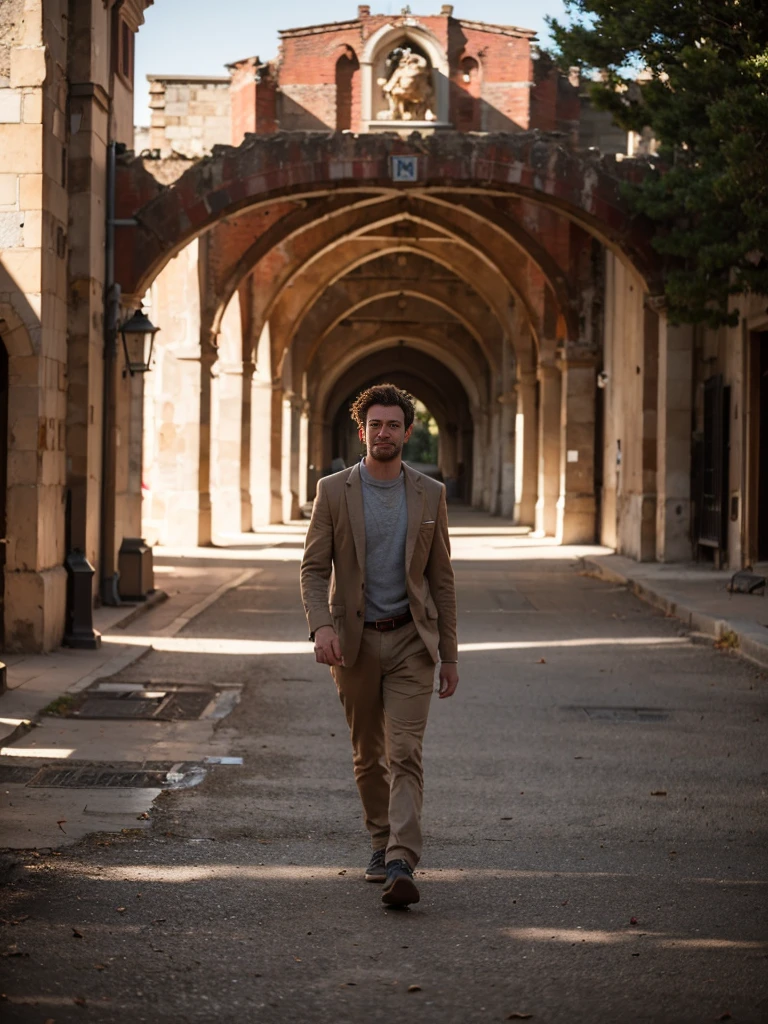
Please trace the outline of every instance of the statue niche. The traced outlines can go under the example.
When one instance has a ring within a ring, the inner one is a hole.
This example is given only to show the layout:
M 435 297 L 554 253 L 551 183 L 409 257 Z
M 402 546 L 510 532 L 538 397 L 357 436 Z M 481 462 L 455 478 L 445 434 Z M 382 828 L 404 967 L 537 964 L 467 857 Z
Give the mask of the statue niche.
M 377 81 L 388 104 L 388 109 L 377 113 L 377 119 L 395 121 L 435 121 L 435 115 L 432 109 L 434 102 L 434 92 L 432 82 L 432 69 L 426 57 L 409 46 L 395 48 L 386 59 L 387 77 L 380 77 Z

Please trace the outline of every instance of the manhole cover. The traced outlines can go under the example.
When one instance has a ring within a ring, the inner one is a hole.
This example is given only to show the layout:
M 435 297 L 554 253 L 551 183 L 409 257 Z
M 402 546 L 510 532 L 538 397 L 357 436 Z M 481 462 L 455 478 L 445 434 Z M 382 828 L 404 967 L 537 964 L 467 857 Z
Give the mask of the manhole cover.
M 670 713 L 661 709 L 645 708 L 607 707 L 584 707 L 583 710 L 591 720 L 617 722 L 658 722 L 667 720 Z

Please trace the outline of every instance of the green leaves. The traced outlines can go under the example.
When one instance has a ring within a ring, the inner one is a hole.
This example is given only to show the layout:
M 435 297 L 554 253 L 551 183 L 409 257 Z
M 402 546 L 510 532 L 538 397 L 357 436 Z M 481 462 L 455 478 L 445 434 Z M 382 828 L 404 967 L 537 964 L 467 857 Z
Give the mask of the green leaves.
M 658 144 L 656 169 L 626 193 L 631 205 L 657 225 L 653 243 L 663 262 L 671 319 L 717 325 L 739 321 L 732 297 L 746 291 L 768 295 L 768 10 L 760 0 L 571 0 L 565 5 L 571 21 L 568 26 L 549 20 L 560 67 L 580 66 L 595 106 L 610 112 L 616 122 L 630 132 L 650 128 Z

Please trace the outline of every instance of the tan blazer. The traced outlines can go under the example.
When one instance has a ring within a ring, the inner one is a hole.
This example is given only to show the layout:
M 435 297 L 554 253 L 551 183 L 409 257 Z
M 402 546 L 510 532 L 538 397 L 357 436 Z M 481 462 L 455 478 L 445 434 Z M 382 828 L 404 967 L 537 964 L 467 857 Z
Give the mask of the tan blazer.
M 301 590 L 311 638 L 319 627 L 332 625 L 337 632 L 346 666 L 351 667 L 356 661 L 362 637 L 365 609 L 365 528 L 360 466 L 356 465 L 319 481 L 301 567 Z M 444 485 L 404 465 L 408 521 L 405 556 L 407 593 L 414 622 L 433 660 L 457 661 L 455 581 L 451 563 L 446 501 Z

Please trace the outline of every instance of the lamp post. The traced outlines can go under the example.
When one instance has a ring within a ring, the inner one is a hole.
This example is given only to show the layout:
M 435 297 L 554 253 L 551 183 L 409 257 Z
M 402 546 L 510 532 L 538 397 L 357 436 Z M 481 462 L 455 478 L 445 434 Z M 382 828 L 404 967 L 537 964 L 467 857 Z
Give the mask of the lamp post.
M 140 307 L 133 314 L 119 329 L 122 340 L 127 371 L 133 376 L 137 373 L 144 373 L 150 370 L 154 338 L 159 329 L 155 327 Z

